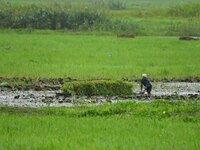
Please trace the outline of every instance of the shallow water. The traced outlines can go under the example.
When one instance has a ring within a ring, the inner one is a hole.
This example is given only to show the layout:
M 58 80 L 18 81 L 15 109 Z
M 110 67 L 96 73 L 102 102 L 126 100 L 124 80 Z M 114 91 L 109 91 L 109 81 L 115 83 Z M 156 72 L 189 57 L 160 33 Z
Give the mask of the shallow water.
M 192 94 L 198 94 L 200 89 L 200 83 L 198 82 L 194 83 L 184 82 L 166 83 L 158 82 L 157 83 L 153 83 L 154 89 L 152 91 L 152 95 L 157 95 L 155 96 L 164 95 L 173 95 L 175 94 L 180 95 L 184 95 L 182 96 Z
M 64 97 L 59 90 L 55 91 L 35 91 L 31 90 L 27 91 L 12 91 L 8 90 L 0 91 L 0 105 L 12 106 L 19 107 L 63 107 L 61 106 L 68 107 L 76 106 L 89 105 L 98 105 L 102 104 L 106 102 L 117 102 L 120 100 L 128 100 L 132 99 L 135 101 L 140 100 L 145 98 L 139 94 L 140 89 L 140 85 L 138 84 L 133 90 L 135 94 L 132 96 L 118 98 L 120 97 L 113 97 L 109 98 L 103 97 L 100 96 L 96 97 L 95 96 L 90 98 L 84 97 L 76 97 L 78 98 L 70 97 Z M 152 96 L 152 100 L 159 99 L 159 98 L 164 99 L 169 99 L 170 97 L 175 98 L 174 96 L 181 96 L 187 98 L 192 96 L 199 97 L 200 87 L 200 83 L 192 83 L 182 82 L 170 83 L 154 82 L 153 85 Z

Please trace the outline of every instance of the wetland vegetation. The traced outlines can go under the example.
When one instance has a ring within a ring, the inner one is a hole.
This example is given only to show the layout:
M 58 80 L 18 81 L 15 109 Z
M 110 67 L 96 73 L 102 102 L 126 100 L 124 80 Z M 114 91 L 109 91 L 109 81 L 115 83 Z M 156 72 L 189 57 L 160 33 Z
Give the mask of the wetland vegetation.
M 50 0 L 46 1 L 34 0 L 1 0 L 0 5 L 0 135 L 0 149 L 4 150 L 9 149 L 49 149 L 140 149 L 165 150 L 172 149 L 176 150 L 185 149 L 195 150 L 200 149 L 200 104 L 199 100 L 200 62 L 200 41 L 198 37 L 200 33 L 200 4 L 199 0 L 112 0 Z M 152 81 L 159 81 L 158 86 L 153 85 L 153 96 L 150 102 L 137 97 L 138 82 L 142 73 L 147 73 Z M 103 93 L 114 97 L 100 97 L 93 103 L 92 97 Z M 195 40 L 185 41 L 179 40 L 179 36 L 192 36 Z M 115 94 L 133 95 L 133 97 L 119 99 Z M 61 88 L 71 94 L 73 97 L 63 97 Z M 198 82 L 194 83 L 164 83 L 171 81 L 177 81 Z M 71 106 L 55 108 L 55 106 L 62 106 L 66 102 Z M 37 102 L 45 103 L 35 108 Z M 164 90 L 164 97 L 157 95 Z M 181 96 L 180 92 L 186 92 L 187 96 Z M 30 102 L 30 105 L 24 106 L 24 102 Z M 167 92 L 173 94 L 166 98 Z M 132 84 L 127 82 L 136 81 Z M 50 105 L 55 102 L 55 105 Z

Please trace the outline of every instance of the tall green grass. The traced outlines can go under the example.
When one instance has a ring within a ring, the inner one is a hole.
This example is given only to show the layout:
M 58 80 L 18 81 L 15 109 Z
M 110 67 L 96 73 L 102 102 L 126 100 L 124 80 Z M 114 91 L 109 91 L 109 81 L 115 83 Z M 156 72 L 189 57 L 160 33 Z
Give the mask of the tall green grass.
M 108 104 L 103 106 L 95 107 L 56 108 L 45 108 L 41 109 L 19 108 L 0 107 L 0 149 L 4 150 L 11 149 L 62 149 L 114 149 L 139 149 L 165 150 L 172 149 L 176 150 L 183 149 L 188 149 L 195 150 L 200 148 L 199 139 L 200 141 L 199 118 L 199 102 L 171 102 L 158 101 L 150 103 L 131 103 Z M 83 114 L 88 114 L 87 116 Z
M 4 2 L 9 2 L 15 4 L 46 4 L 44 5 L 55 3 L 60 4 L 64 4 L 81 5 L 93 5 L 97 4 L 99 6 L 103 7 L 107 7 L 109 3 L 113 2 L 118 3 L 116 2 L 121 2 L 125 4 L 127 7 L 127 9 L 139 9 L 154 8 L 166 8 L 174 6 L 178 4 L 193 3 L 199 3 L 199 0 L 167 0 L 169 1 L 163 0 L 153 0 L 149 1 L 145 0 L 108 0 L 83 0 L 85 1 L 79 0 L 51 0 L 45 1 L 37 0 L 31 1 L 33 0 L 1 0 Z
M 198 17 L 199 19 L 200 15 L 200 4 L 191 3 L 189 4 L 179 5 L 173 6 L 175 7 L 170 8 L 168 12 L 170 16 L 179 17 L 185 17 L 189 18 L 194 17 Z
M 196 3 L 186 4 L 181 4 L 168 8 L 152 8 L 150 7 L 144 10 L 143 9 L 135 10 L 130 9 L 121 11 L 111 10 L 107 8 L 102 7 L 98 8 L 97 6 L 93 5 L 87 7 L 82 5 L 58 4 L 40 4 L 42 5 L 34 4 L 25 4 L 25 5 L 1 3 L 0 8 L 0 28 L 8 28 L 21 29 L 19 28 L 43 29 L 81 31 L 91 31 L 120 33 L 126 33 L 140 35 L 160 35 L 175 36 L 185 35 L 200 36 L 200 4 Z
M 87 9 L 75 11 L 66 6 L 56 5 L 49 6 L 43 5 L 45 6 L 33 5 L 22 5 L 18 6 L 18 5 L 5 4 L 0 7 L 0 28 L 23 28 L 44 29 L 65 29 L 74 30 L 87 28 L 88 29 L 92 28 L 93 25 L 96 24 L 102 23 L 106 21 L 106 19 L 101 12 Z
M 91 78 L 95 79 L 100 78 L 109 78 L 118 79 L 125 77 L 132 79 L 140 78 L 141 74 L 145 73 L 149 74 L 152 79 L 162 79 L 166 78 L 173 79 L 200 78 L 199 56 L 200 58 L 199 47 L 200 41 L 179 41 L 177 37 L 137 37 L 134 39 L 127 39 L 119 38 L 115 35 L 111 36 L 95 36 L 95 32 L 88 35 L 71 33 L 71 36 L 68 32 L 38 31 L 29 31 L 32 33 L 27 33 L 24 31 L 16 33 L 16 31 L 6 30 L 8 31 L 1 31 L 0 36 L 0 76 L 6 77 L 68 77 L 83 79 L 87 79 Z

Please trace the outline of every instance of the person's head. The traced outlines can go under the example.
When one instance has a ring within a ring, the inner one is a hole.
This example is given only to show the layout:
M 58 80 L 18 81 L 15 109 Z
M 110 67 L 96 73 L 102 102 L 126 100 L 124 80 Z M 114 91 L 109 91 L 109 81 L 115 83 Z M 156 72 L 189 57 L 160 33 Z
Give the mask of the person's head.
M 142 78 L 147 78 L 147 74 L 143 73 L 145 74 L 142 74 Z

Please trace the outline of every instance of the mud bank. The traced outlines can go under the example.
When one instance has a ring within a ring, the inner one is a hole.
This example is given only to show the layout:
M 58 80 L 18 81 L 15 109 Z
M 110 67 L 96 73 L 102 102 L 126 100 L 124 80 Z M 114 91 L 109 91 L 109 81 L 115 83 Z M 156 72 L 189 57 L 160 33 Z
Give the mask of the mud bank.
M 3 90 L 7 91 L 8 90 L 20 90 L 24 91 L 31 90 L 39 91 L 46 90 L 59 90 L 65 82 L 80 81 L 84 81 L 82 80 L 74 79 L 69 77 L 65 78 L 29 78 L 25 77 L 20 78 L 16 77 L 12 78 L 8 78 L 0 77 L 0 88 L 1 92 Z M 156 80 L 152 80 L 155 84 L 164 82 L 165 83 L 178 83 L 176 84 L 183 83 L 198 83 L 200 82 L 200 78 L 198 77 L 192 77 L 194 78 L 176 79 L 166 79 Z M 135 83 L 140 81 L 140 79 L 130 80 L 127 78 L 123 78 L 120 80 L 124 81 L 135 82 Z M 112 79 L 107 79 L 103 78 L 105 79 L 93 79 L 96 80 L 110 80 Z M 91 80 L 93 80 L 92 78 Z
M 119 96 L 109 97 L 104 97 L 100 96 L 96 97 L 95 96 L 91 97 L 66 97 L 66 96 L 62 94 L 62 91 L 55 89 L 57 90 L 44 90 L 40 91 L 34 90 L 13 90 L 9 89 L 5 90 L 5 86 L 4 88 L 0 88 L 0 105 L 8 106 L 25 107 L 63 107 L 61 106 L 67 107 L 87 105 L 100 105 L 107 102 L 116 103 L 114 102 L 130 100 L 137 101 L 141 101 L 146 100 L 145 95 L 141 95 L 139 94 L 140 88 L 139 84 L 135 83 L 134 82 L 133 95 L 131 96 L 117 97 Z M 164 99 L 168 100 L 179 99 L 199 99 L 200 97 L 200 83 L 198 82 L 194 83 L 184 82 L 166 83 L 158 82 L 154 82 L 153 85 L 152 97 L 151 100 Z

